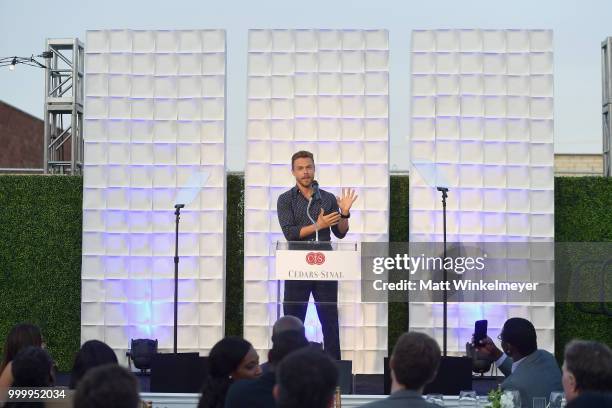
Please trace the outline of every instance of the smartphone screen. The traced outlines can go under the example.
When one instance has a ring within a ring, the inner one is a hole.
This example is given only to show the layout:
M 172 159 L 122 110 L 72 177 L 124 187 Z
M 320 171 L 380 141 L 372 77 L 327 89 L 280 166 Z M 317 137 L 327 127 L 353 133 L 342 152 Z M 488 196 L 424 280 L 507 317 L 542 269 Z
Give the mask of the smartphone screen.
M 474 339 L 474 344 L 478 344 L 479 341 L 485 339 L 487 336 L 487 329 L 488 321 L 486 320 L 479 320 L 475 322 Z

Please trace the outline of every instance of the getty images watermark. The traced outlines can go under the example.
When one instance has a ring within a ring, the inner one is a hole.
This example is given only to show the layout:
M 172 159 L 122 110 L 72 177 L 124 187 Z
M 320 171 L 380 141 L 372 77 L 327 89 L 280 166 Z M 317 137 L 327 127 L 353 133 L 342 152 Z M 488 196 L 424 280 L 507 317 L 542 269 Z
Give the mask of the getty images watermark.
M 475 257 L 467 256 L 448 257 L 438 256 L 426 256 L 422 254 L 418 256 L 411 256 L 405 254 L 397 254 L 393 257 L 374 257 L 372 263 L 372 273 L 379 275 L 389 271 L 407 271 L 412 277 L 420 271 L 447 270 L 447 273 L 452 271 L 455 275 L 462 275 L 469 271 L 476 271 L 481 272 L 485 270 L 487 254 Z M 408 279 L 402 279 L 398 282 L 389 282 L 382 279 L 375 279 L 373 283 L 373 288 L 378 291 L 397 290 L 403 291 L 407 290 L 434 291 L 454 290 L 459 291 L 516 291 L 520 293 L 526 290 L 533 291 L 537 289 L 538 282 L 504 282 L 496 279 L 492 282 L 487 282 L 483 279 L 476 281 L 469 279 L 459 279 L 436 281 L 432 279 L 412 281 Z
M 442 301 L 445 292 L 450 302 L 543 302 L 610 301 L 612 297 L 612 282 L 601 281 L 612 272 L 612 243 L 502 242 L 448 243 L 445 257 L 443 243 L 438 242 L 398 243 L 367 243 L 362 243 L 361 279 L 362 301 L 371 302 Z M 585 261 L 594 265 L 590 273 L 582 266 Z

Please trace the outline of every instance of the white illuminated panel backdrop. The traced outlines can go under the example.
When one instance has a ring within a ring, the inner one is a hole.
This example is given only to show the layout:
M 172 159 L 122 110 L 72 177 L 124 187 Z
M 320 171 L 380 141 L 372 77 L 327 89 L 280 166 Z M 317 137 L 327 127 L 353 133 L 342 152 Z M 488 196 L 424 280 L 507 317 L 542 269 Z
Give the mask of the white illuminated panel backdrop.
M 284 239 L 276 214 L 277 197 L 295 184 L 290 163 L 292 154 L 299 150 L 310 150 L 315 156 L 317 178 L 322 188 L 340 196 L 341 187 L 351 187 L 357 190 L 359 197 L 351 211 L 350 230 L 344 241 L 385 241 L 388 236 L 389 190 L 388 70 L 389 62 L 388 32 L 384 30 L 251 30 L 249 34 L 248 65 L 248 144 L 245 189 L 245 267 L 244 334 L 261 353 L 270 347 L 271 326 L 276 318 L 276 282 L 269 280 L 274 273 L 273 243 Z M 363 373 L 382 372 L 382 363 L 387 347 L 387 313 L 385 304 L 360 304 L 359 282 L 341 282 L 339 286 L 339 317 L 342 358 L 352 360 L 354 372 Z M 306 319 L 308 337 L 322 342 L 320 326 L 312 303 Z
M 177 192 L 195 181 L 199 171 L 210 175 L 200 194 L 183 209 L 181 219 L 178 348 L 182 351 L 198 351 L 206 353 L 224 334 L 225 172 L 225 32 L 220 30 L 157 31 L 107 30 L 87 32 L 86 54 L 85 157 L 84 176 L 81 341 L 100 339 L 109 344 L 123 360 L 130 339 L 141 338 L 159 339 L 159 348 L 167 351 L 173 347 L 174 207 Z
M 448 202 L 448 241 L 475 242 L 552 241 L 554 237 L 553 118 L 553 36 L 551 30 L 417 30 L 412 34 L 412 97 L 410 193 L 410 241 L 442 241 L 442 210 L 440 194 L 431 185 L 446 185 L 450 187 Z M 533 322 L 537 330 L 539 346 L 549 350 L 554 349 L 554 303 L 533 303 L 528 296 L 523 303 L 472 303 L 450 304 L 448 351 L 462 351 L 472 334 L 474 321 L 481 318 L 488 319 L 490 336 L 495 339 L 506 318 L 525 317 Z M 414 303 L 410 307 L 410 327 L 433 335 L 442 344 L 442 309 L 440 304 Z M 513 278 L 509 268 L 500 279 Z M 532 278 L 537 279 L 537 270 L 531 269 Z

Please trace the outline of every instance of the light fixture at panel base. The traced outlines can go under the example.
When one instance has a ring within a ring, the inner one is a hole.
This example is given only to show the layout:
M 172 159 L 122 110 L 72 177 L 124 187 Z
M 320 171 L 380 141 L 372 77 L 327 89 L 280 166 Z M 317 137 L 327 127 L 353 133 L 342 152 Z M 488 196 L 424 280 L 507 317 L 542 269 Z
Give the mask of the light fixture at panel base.
M 130 342 L 130 350 L 126 352 L 131 370 L 131 362 L 133 362 L 135 367 L 144 373 L 150 370 L 153 357 L 158 351 L 158 340 L 146 339 L 132 339 Z

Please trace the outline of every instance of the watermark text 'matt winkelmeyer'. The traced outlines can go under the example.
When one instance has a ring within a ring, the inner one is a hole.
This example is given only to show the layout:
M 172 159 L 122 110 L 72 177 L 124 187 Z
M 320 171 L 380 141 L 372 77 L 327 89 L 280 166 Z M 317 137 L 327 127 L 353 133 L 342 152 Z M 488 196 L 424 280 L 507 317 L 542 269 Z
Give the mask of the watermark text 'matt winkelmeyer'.
M 511 291 L 521 293 L 525 291 L 537 291 L 538 282 L 502 282 L 498 280 L 487 282 L 483 280 L 476 281 L 468 280 L 441 281 L 423 280 L 415 281 L 401 280 L 397 282 L 386 282 L 382 280 L 375 280 L 371 282 L 375 291 L 438 291 L 449 290 L 472 291 Z

